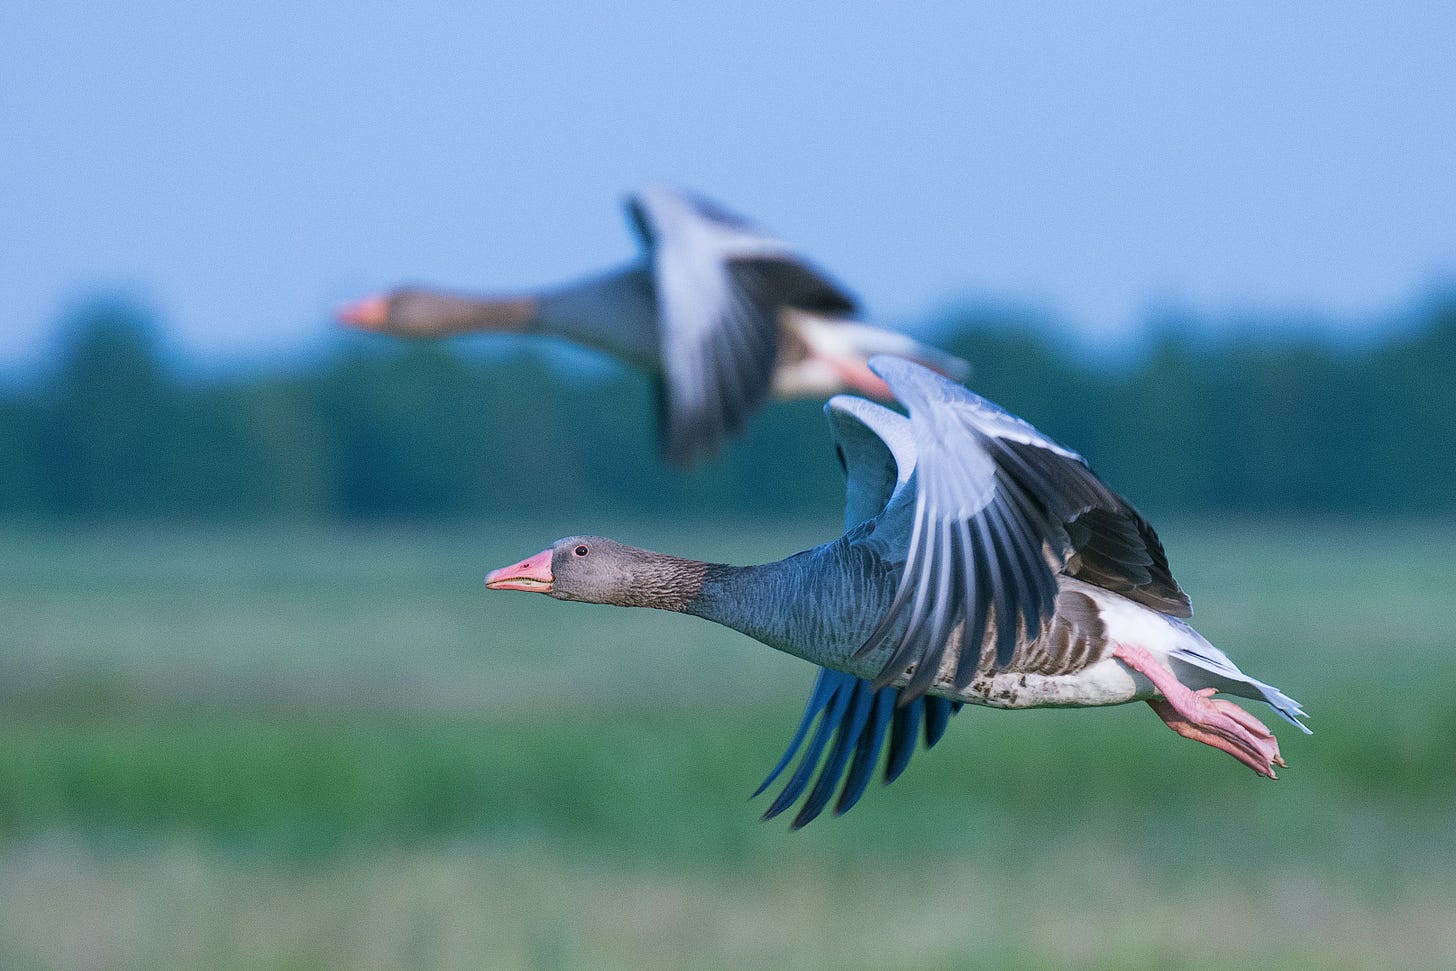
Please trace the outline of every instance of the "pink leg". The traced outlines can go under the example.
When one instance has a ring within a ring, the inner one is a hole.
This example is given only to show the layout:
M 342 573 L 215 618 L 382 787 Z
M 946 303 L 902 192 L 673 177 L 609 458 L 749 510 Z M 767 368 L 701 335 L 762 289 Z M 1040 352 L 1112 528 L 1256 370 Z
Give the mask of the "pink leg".
M 1277 779 L 1272 766 L 1284 766 L 1275 737 L 1259 720 L 1233 703 L 1211 697 L 1217 689 L 1211 688 L 1194 691 L 1185 686 L 1163 665 L 1143 648 L 1118 644 L 1113 654 L 1130 667 L 1146 676 L 1163 695 L 1163 699 L 1149 699 L 1148 703 L 1170 728 L 1184 737 L 1210 745 L 1228 753 L 1261 775 Z

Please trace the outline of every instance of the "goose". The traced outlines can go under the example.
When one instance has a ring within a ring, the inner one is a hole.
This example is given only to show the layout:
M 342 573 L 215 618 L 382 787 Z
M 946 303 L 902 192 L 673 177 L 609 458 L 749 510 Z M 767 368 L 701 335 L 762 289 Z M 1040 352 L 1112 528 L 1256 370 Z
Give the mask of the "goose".
M 644 251 L 643 258 L 624 267 L 540 293 L 505 296 L 472 296 L 410 286 L 369 296 L 340 308 L 339 321 L 360 329 L 413 338 L 430 338 L 477 331 L 535 332 L 555 335 L 606 353 L 658 379 L 660 449 L 679 468 L 719 451 L 726 438 L 741 433 L 745 419 L 771 394 L 779 398 L 826 397 L 845 389 L 884 398 L 889 392 L 864 363 L 874 353 L 890 353 L 915 359 L 963 381 L 970 370 L 965 361 L 903 335 L 855 320 L 856 304 L 844 289 L 783 242 L 706 199 L 672 186 L 652 186 L 628 198 L 627 209 Z
M 520 562 L 488 573 L 487 588 L 539 592 L 559 600 L 673 610 L 719 623 L 820 667 L 806 710 L 782 758 L 758 791 L 772 785 L 802 747 L 804 755 L 764 816 L 775 817 L 809 790 L 793 826 L 800 827 L 820 814 L 838 786 L 837 815 L 857 803 L 886 745 L 885 782 L 904 770 L 921 730 L 928 748 L 943 735 L 949 715 L 966 703 L 999 708 L 1092 707 L 1144 700 L 1174 732 L 1228 753 L 1262 777 L 1285 765 L 1272 731 L 1221 693 L 1262 702 L 1307 734 L 1302 707 L 1280 690 L 1248 676 L 1190 626 L 1191 601 L 1172 576 L 1161 542 L 1147 520 L 1095 475 L 1082 457 L 1038 432 L 1033 426 L 934 371 L 904 359 L 877 355 L 868 362 L 909 415 L 849 394 L 831 398 L 825 408 L 847 483 L 843 536 L 776 562 L 751 567 L 706 563 L 639 549 L 597 536 L 571 536 Z

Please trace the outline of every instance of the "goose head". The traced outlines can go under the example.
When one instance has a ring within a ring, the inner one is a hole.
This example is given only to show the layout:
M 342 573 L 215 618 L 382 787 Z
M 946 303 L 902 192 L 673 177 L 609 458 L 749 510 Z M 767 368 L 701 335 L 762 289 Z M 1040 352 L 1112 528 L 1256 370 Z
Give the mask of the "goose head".
M 537 312 L 538 300 L 531 296 L 500 297 L 467 295 L 413 287 L 402 287 L 391 291 L 373 294 L 336 308 L 335 317 L 339 322 L 359 330 L 412 338 L 432 338 L 479 331 L 520 331 L 527 328 Z
M 544 593 L 559 600 L 627 606 L 647 606 L 681 611 L 701 590 L 706 564 L 633 547 L 600 536 L 574 536 L 560 539 L 546 549 L 519 562 L 490 572 L 485 582 L 488 589 Z

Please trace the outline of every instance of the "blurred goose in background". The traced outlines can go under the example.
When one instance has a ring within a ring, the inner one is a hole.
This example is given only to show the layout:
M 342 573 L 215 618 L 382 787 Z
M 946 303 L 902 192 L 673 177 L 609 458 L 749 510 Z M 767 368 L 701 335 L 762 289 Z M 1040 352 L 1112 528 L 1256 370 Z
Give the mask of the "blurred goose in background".
M 568 537 L 524 561 L 489 573 L 488 588 L 542 592 L 558 599 L 672 610 L 703 617 L 821 666 L 806 711 L 786 752 L 759 791 L 772 784 L 802 748 L 802 758 L 764 818 L 789 808 L 818 776 L 793 823 L 796 828 L 817 817 L 838 787 L 836 814 L 858 801 L 888 740 L 887 783 L 906 767 L 920 730 L 930 745 L 942 736 L 949 714 L 965 703 L 1004 708 L 1102 706 L 1144 699 L 1175 732 L 1225 751 L 1264 777 L 1284 764 L 1272 732 L 1251 715 L 1215 692 L 1262 701 L 1304 732 L 1301 706 L 1276 688 L 1251 678 L 1189 626 L 1190 600 L 1172 577 L 1161 543 L 1150 525 L 1092 472 L 1080 456 L 1045 437 L 1027 423 L 928 369 L 903 359 L 876 357 L 869 364 L 908 410 L 908 417 L 861 398 L 838 395 L 826 407 L 836 448 L 848 477 L 844 536 L 772 564 L 743 567 L 686 560 L 591 536 Z
M 481 331 L 509 331 L 553 334 L 609 354 L 659 379 L 661 449 L 673 463 L 684 467 L 701 455 L 716 454 L 726 437 L 741 433 L 745 418 L 771 393 L 781 398 L 825 397 L 845 389 L 884 398 L 889 392 L 865 365 L 871 354 L 890 353 L 917 360 L 961 381 L 970 372 L 966 362 L 898 333 L 855 321 L 856 302 L 838 285 L 784 243 L 708 201 L 682 190 L 658 185 L 632 196 L 626 205 L 645 252 L 642 260 L 587 280 L 537 294 L 481 297 L 408 287 L 365 298 L 340 309 L 339 320 L 362 329 L 418 339 Z

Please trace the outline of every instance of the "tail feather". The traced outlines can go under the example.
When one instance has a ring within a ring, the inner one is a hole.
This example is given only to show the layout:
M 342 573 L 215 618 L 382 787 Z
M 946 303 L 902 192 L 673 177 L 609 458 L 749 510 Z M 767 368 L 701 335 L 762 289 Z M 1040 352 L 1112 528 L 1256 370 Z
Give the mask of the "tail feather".
M 1222 692 L 1253 700 L 1264 701 L 1283 718 L 1306 734 L 1313 733 L 1300 719 L 1309 717 L 1300 704 L 1277 688 L 1246 675 L 1221 651 L 1199 636 L 1196 645 L 1175 647 L 1169 653 L 1169 659 L 1195 669 L 1197 673 L 1187 679 L 1175 668 L 1174 673 L 1187 683 L 1191 681 L 1202 682 L 1193 687 L 1214 687 Z
M 914 360 L 961 384 L 971 376 L 972 366 L 963 359 L 904 334 L 865 324 L 855 324 L 855 336 L 861 352 L 865 357 L 886 353 Z

